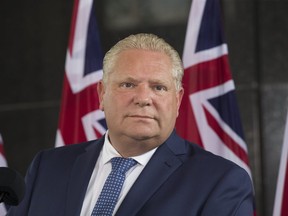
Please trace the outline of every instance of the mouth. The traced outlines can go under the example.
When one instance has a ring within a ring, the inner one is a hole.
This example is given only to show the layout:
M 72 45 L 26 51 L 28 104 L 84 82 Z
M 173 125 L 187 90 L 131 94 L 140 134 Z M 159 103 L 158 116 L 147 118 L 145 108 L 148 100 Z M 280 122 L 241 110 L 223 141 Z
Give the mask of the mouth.
M 134 118 L 148 119 L 154 119 L 154 117 L 143 115 L 129 115 L 129 117 Z

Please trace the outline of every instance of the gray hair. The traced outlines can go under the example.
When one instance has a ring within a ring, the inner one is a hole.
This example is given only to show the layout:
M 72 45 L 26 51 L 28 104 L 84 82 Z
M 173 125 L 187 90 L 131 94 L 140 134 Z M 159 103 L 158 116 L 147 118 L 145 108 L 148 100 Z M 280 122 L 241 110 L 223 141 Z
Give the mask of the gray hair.
M 180 59 L 179 55 L 175 49 L 161 38 L 153 34 L 139 33 L 141 34 L 131 35 L 125 38 L 117 43 L 105 54 L 103 62 L 103 82 L 106 83 L 108 78 L 109 73 L 112 71 L 118 56 L 120 52 L 125 50 L 132 49 L 140 49 L 154 51 L 166 54 L 170 59 L 172 63 L 172 75 L 175 80 L 176 91 L 182 89 L 182 79 L 184 71 L 181 59 Z

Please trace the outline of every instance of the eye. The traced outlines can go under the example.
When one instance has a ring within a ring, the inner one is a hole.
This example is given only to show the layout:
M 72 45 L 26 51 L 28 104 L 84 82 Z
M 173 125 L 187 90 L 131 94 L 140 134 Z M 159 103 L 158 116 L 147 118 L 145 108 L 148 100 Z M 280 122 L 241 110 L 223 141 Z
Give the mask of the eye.
M 162 85 L 158 85 L 154 86 L 154 89 L 157 91 L 167 91 L 167 87 L 166 87 Z
M 136 85 L 135 84 L 128 82 L 123 82 L 125 83 L 121 83 L 120 86 L 120 87 L 127 88 L 132 88 Z

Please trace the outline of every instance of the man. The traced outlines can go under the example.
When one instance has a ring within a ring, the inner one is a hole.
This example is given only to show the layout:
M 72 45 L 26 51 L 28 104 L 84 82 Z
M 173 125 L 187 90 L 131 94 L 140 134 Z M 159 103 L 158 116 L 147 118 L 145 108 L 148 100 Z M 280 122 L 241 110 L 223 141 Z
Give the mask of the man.
M 50 216 L 63 215 L 109 215 L 124 216 L 218 216 L 229 216 L 233 215 L 246 216 L 253 214 L 253 190 L 249 176 L 243 169 L 231 162 L 210 153 L 184 140 L 177 135 L 174 128 L 183 93 L 181 82 L 183 74 L 183 68 L 179 56 L 175 50 L 163 40 L 154 35 L 148 34 L 138 34 L 130 36 L 119 42 L 105 55 L 103 69 L 103 79 L 98 86 L 98 92 L 100 100 L 100 107 L 105 113 L 108 129 L 104 137 L 94 141 L 43 151 L 36 156 L 26 176 L 27 190 L 25 198 L 19 207 L 12 208 L 8 215 Z M 102 201 L 105 185 L 109 178 L 111 169 L 111 163 L 114 157 L 127 158 L 133 159 L 136 164 L 125 173 L 125 181 L 115 203 L 102 208 L 106 210 L 111 207 L 111 214 L 97 213 Z

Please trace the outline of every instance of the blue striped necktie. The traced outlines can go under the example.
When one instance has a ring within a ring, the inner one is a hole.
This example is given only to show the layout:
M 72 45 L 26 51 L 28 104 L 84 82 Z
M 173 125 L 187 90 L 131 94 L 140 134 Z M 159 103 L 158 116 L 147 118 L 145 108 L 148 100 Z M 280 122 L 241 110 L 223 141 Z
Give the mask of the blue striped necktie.
M 115 206 L 118 200 L 119 195 L 121 191 L 123 184 L 125 180 L 125 173 L 138 162 L 131 158 L 128 158 L 116 157 L 111 159 L 112 166 L 112 170 L 106 180 L 102 190 L 98 199 L 91 215 L 92 216 L 112 216 Z

